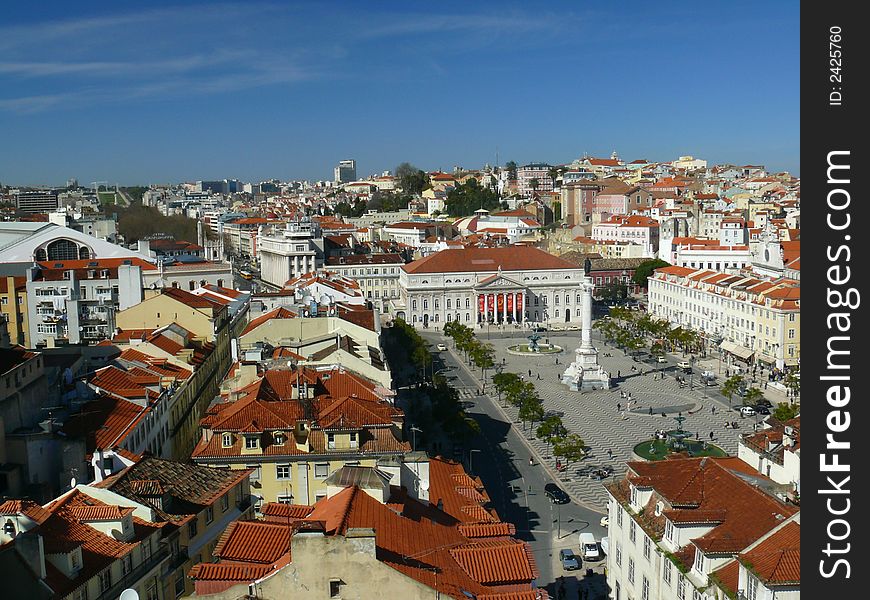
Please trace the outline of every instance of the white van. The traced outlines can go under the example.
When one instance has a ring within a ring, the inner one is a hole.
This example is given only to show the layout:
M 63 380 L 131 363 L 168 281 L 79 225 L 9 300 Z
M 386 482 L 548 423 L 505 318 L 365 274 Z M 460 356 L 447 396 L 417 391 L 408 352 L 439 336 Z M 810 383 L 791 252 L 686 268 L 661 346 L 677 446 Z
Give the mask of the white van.
M 586 532 L 579 534 L 580 554 L 584 560 L 599 560 L 601 556 L 598 543 L 593 534 Z

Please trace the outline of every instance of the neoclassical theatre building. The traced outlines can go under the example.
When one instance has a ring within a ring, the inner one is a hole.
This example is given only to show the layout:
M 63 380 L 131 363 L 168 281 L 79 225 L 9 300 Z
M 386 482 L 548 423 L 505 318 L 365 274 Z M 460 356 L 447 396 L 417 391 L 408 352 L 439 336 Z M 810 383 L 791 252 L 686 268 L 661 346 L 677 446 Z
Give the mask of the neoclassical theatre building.
M 417 328 L 442 328 L 444 323 L 457 320 L 472 327 L 487 324 L 515 324 L 580 322 L 581 285 L 586 279 L 583 268 L 539 249 L 526 246 L 446 249 L 405 265 L 399 277 L 402 297 L 394 306 L 394 314 Z

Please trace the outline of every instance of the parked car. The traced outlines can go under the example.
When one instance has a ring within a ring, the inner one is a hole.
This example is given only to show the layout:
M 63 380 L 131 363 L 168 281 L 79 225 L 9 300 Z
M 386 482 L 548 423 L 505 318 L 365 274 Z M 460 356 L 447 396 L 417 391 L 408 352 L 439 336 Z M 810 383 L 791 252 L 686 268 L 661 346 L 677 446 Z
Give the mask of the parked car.
M 545 494 L 554 504 L 565 504 L 571 501 L 567 493 L 554 483 L 547 483 L 544 487 Z
M 689 369 L 691 366 L 690 362 L 684 360 L 679 362 L 678 361 L 677 366 L 680 368 L 685 369 Z
M 597 560 L 601 558 L 601 553 L 599 549 L 598 543 L 593 534 L 587 532 L 579 533 L 580 551 L 581 555 L 584 560 Z
M 665 357 L 663 356 L 657 356 L 656 358 L 656 362 L 659 363 L 665 363 L 667 362 Z
M 755 411 L 755 413 L 762 415 L 770 415 L 771 413 L 770 408 L 766 406 L 760 404 L 753 407 Z
M 609 527 L 609 516 L 605 515 L 606 516 L 601 517 L 600 524 L 603 527 Z
M 745 405 L 740 408 L 740 412 L 742 416 L 752 416 L 756 414 L 756 410 L 753 406 Z
M 560 417 L 558 418 L 564 417 L 565 413 L 563 411 L 553 410 L 549 410 L 545 412 L 544 411 L 543 417 L 545 420 L 552 417 Z
M 560 561 L 564 569 L 569 571 L 572 570 L 576 570 L 580 568 L 580 559 L 575 555 L 571 549 L 562 549 L 559 553 Z
M 438 351 L 446 351 L 449 349 L 448 348 L 445 344 L 441 343 L 438 343 L 436 347 Z

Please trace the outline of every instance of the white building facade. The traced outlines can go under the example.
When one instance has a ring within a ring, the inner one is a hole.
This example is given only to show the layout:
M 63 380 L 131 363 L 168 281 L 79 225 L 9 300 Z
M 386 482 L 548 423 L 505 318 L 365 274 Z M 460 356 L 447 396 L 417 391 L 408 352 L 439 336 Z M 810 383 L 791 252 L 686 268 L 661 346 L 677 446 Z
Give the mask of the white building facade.
M 402 298 L 395 305 L 395 314 L 417 328 L 442 327 L 445 322 L 458 321 L 471 327 L 481 327 L 487 324 L 516 324 L 580 322 L 581 284 L 587 280 L 583 268 L 533 247 L 507 246 L 508 247 L 446 249 L 404 266 L 399 276 Z
M 286 224 L 285 228 L 276 230 L 260 236 L 258 245 L 261 279 L 266 282 L 281 287 L 289 280 L 300 275 L 318 270 L 323 267 L 322 237 L 316 223 L 301 221 Z

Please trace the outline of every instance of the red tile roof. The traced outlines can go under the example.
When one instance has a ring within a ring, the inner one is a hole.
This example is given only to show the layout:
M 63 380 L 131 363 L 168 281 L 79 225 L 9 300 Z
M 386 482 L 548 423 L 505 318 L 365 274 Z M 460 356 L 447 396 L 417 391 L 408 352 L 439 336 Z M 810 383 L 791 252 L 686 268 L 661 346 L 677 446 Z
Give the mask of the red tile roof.
M 739 555 L 739 561 L 745 565 L 751 565 L 752 571 L 767 585 L 777 585 L 794 584 L 800 582 L 800 524 L 795 521 L 791 521 L 749 551 Z
M 504 271 L 578 269 L 577 265 L 533 247 L 527 246 L 508 246 L 510 247 L 445 249 L 403 266 L 404 271 L 413 274 L 467 272 L 496 272 L 499 267 Z
M 283 307 L 278 307 L 250 321 L 241 334 L 246 335 L 264 323 L 272 319 L 289 319 L 299 317 L 296 313 Z
M 271 523 L 256 521 L 237 521 L 230 524 L 221 536 L 212 553 L 223 561 L 269 564 L 275 562 L 285 554 L 290 552 L 291 529 L 285 524 Z

